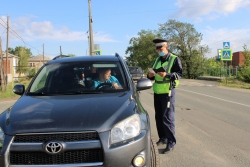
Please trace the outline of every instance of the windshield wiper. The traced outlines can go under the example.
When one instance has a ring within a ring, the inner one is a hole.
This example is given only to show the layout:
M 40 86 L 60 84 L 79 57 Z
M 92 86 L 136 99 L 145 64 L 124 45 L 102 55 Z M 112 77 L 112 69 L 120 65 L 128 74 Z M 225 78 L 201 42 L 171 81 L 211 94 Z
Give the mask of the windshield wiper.
M 80 94 L 101 94 L 104 92 L 102 91 L 76 91 L 72 92 L 57 92 L 57 94 L 69 95 Z
M 31 95 L 37 96 L 40 95 L 41 96 L 54 95 L 54 93 L 50 93 L 40 92 L 39 93 L 35 92 L 29 92 L 26 94 Z

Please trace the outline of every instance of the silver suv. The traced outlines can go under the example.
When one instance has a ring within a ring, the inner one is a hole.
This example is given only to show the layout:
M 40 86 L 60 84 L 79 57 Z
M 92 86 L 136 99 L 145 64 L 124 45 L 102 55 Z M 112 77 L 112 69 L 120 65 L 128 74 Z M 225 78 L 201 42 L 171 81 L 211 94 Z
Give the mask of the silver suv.
M 117 54 L 114 56 L 82 56 L 58 58 L 52 60 L 47 63 L 39 70 L 26 89 L 21 83 L 14 86 L 13 92 L 21 96 L 12 107 L 9 108 L 0 115 L 0 167 L 87 167 L 140 167 L 144 166 L 159 167 L 158 155 L 158 151 L 151 136 L 149 115 L 145 109 L 141 105 L 138 91 L 149 89 L 152 85 L 151 81 L 145 78 L 139 79 L 136 86 L 131 77 L 128 68 L 122 58 Z M 108 67 L 110 78 L 118 83 L 119 87 L 107 81 L 99 81 L 100 77 L 105 75 L 101 71 Z

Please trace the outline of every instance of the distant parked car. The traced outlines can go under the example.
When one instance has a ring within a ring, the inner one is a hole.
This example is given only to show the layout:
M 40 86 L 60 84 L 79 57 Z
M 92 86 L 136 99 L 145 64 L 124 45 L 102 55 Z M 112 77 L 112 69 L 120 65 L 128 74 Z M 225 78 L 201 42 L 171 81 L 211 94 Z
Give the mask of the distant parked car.
M 145 78 L 146 76 L 144 73 L 144 72 L 141 67 L 137 66 L 130 66 L 128 67 L 133 79 L 134 80 L 138 80 L 142 78 Z

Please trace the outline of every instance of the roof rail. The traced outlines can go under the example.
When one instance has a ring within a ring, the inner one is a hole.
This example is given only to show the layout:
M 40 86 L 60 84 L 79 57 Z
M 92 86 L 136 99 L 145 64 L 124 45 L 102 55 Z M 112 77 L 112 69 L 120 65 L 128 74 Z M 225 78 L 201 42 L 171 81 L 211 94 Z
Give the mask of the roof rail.
M 118 53 L 115 53 L 116 58 L 117 57 L 120 57 Z
M 55 57 L 51 60 L 55 60 L 60 58 L 71 57 L 67 55 L 60 55 Z

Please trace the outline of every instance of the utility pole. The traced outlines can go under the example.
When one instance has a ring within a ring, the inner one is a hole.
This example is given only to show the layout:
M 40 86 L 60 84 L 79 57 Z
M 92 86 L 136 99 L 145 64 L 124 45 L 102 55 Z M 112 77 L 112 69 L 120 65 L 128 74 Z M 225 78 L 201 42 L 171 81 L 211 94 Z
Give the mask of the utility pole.
M 89 39 L 89 32 L 88 31 L 84 34 L 87 34 L 88 42 L 88 46 L 86 50 L 86 55 L 90 55 L 90 49 L 89 51 L 90 46 Z
M 44 63 L 44 43 L 43 45 L 43 65 Z
M 62 57 L 62 49 L 60 45 L 60 54 Z
M 1 91 L 5 91 L 6 89 L 5 79 L 3 63 L 2 47 L 1 42 L 2 44 L 1 38 L 0 36 L 0 75 L 1 87 Z
M 7 79 L 8 71 L 8 50 L 9 36 L 9 14 L 7 17 L 7 31 L 6 46 L 6 73 L 5 71 L 6 75 L 6 83 L 8 83 L 8 79 L 7 81 L 8 77 Z
M 94 55 L 94 48 L 93 33 L 92 26 L 93 20 L 92 19 L 91 4 L 91 0 L 88 0 L 88 4 L 89 14 L 89 49 L 90 55 Z

